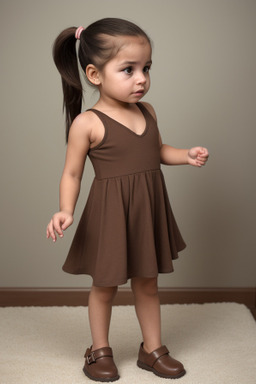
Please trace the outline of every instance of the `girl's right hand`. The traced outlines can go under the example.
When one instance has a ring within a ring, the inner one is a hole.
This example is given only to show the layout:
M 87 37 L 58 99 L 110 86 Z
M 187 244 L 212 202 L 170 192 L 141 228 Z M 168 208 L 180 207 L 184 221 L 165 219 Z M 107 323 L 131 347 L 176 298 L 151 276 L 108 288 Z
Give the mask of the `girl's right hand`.
M 73 216 L 69 213 L 64 211 L 60 211 L 53 216 L 47 227 L 47 232 L 46 230 L 47 238 L 52 238 L 53 242 L 56 242 L 57 238 L 56 232 L 58 234 L 61 239 L 64 236 L 63 231 L 67 229 L 73 222 Z

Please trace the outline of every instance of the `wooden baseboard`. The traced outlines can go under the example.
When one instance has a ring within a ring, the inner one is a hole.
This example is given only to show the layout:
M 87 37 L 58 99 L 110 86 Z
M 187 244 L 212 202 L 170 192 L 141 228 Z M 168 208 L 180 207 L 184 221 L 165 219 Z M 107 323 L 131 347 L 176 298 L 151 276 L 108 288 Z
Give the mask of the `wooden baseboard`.
M 19 306 L 88 306 L 89 289 L 73 288 L 0 288 L 0 307 Z M 161 304 L 189 304 L 196 303 L 200 304 L 218 302 L 234 302 L 244 304 L 255 313 L 256 309 L 256 288 L 160 288 L 159 293 Z M 134 302 L 131 290 L 127 288 L 120 288 L 115 299 L 114 305 L 132 305 Z

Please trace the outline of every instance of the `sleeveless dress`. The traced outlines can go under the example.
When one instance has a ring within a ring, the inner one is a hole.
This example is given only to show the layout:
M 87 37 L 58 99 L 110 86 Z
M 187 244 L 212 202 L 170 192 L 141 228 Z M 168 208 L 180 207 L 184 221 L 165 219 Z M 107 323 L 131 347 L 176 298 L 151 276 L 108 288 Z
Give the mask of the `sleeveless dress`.
M 93 279 L 93 285 L 107 287 L 125 284 L 130 277 L 157 277 L 158 273 L 168 273 L 173 271 L 173 265 L 172 260 L 178 258 L 178 252 L 185 248 L 185 244 L 182 238 L 171 209 L 163 176 L 160 166 L 159 133 L 156 121 L 142 103 L 136 103 L 145 118 L 146 126 L 144 131 L 140 136 L 125 126 L 96 109 L 91 109 L 103 123 L 105 130 L 104 137 L 100 144 L 89 150 L 88 155 L 94 167 L 95 175 L 84 211 L 82 215 L 67 257 L 63 267 L 64 271 L 73 274 L 89 274 Z

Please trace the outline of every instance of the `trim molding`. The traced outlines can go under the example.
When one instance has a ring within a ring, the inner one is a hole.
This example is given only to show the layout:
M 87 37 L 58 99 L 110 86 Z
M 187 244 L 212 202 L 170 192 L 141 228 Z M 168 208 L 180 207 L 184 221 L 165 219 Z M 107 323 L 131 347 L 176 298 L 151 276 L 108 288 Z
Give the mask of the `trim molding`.
M 87 306 L 90 289 L 74 288 L 0 288 L 0 307 L 19 306 Z M 189 304 L 196 303 L 200 304 L 218 302 L 234 302 L 244 304 L 255 313 L 256 309 L 256 288 L 159 288 L 160 304 Z M 129 288 L 119 288 L 119 289 L 113 305 L 132 305 L 134 302 L 132 293 Z

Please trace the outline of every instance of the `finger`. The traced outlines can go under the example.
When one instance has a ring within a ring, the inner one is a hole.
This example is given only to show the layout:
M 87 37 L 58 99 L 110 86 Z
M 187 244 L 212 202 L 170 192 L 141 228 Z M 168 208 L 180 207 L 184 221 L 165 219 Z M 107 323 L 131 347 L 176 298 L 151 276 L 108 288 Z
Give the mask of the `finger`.
M 209 153 L 207 149 L 205 148 L 204 147 L 202 153 L 201 151 L 201 156 L 205 157 L 209 157 Z
M 48 225 L 48 229 L 47 227 L 48 233 L 47 232 L 48 238 L 51 237 L 54 243 L 56 240 L 56 236 L 53 226 L 53 222 L 51 219 L 51 221 Z
M 203 161 L 207 161 L 208 160 L 208 156 L 198 156 L 198 159 Z
M 201 164 L 205 164 L 207 161 L 207 159 L 202 158 L 198 158 L 197 161 Z
M 53 221 L 53 225 L 55 230 L 60 237 L 63 237 L 63 232 L 61 228 L 61 219 L 57 218 L 54 218 Z
M 206 162 L 206 159 L 201 157 L 198 157 L 197 160 L 198 163 L 202 165 Z
M 209 154 L 200 154 L 199 156 L 198 154 L 198 158 L 197 156 L 198 160 L 203 161 L 207 161 L 209 156 L 207 155 Z
M 196 159 L 194 160 L 192 160 L 194 161 L 190 163 L 192 166 L 199 167 L 201 166 L 200 162 Z
M 196 163 L 202 166 L 206 164 L 204 163 L 206 163 L 208 159 L 200 156 L 198 156 L 196 160 L 198 162 Z

